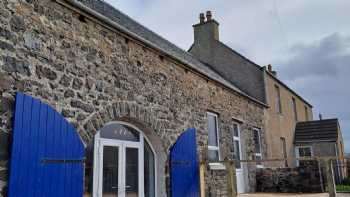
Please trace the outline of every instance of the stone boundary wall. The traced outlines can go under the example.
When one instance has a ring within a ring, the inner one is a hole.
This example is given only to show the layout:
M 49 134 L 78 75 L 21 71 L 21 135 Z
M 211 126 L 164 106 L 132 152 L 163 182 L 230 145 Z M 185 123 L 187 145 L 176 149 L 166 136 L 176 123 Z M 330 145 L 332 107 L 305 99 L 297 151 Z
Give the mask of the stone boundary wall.
M 257 192 L 268 192 L 291 193 L 322 193 L 323 184 L 321 182 L 320 175 L 323 183 L 325 183 L 323 174 L 324 170 L 321 169 L 321 174 L 318 167 L 319 166 L 315 165 L 314 166 L 291 168 L 265 168 L 257 169 L 256 180 L 257 178 Z

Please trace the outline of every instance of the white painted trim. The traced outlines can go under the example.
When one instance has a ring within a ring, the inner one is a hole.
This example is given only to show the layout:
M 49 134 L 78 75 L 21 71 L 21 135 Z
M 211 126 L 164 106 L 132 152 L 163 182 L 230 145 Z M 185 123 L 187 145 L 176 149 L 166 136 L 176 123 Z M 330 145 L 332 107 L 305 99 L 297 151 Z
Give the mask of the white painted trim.
M 209 169 L 212 170 L 226 170 L 226 166 L 221 163 L 220 163 L 212 162 L 214 163 L 209 163 Z
M 218 158 L 219 162 L 221 160 L 220 145 L 220 138 L 219 131 L 218 118 L 218 114 L 213 113 L 211 112 L 207 112 L 207 125 L 209 125 L 208 122 L 208 115 L 214 116 L 215 117 L 216 129 L 217 146 L 209 146 L 208 144 L 208 150 L 217 150 L 218 152 Z M 209 128 L 208 130 L 208 138 L 209 136 Z

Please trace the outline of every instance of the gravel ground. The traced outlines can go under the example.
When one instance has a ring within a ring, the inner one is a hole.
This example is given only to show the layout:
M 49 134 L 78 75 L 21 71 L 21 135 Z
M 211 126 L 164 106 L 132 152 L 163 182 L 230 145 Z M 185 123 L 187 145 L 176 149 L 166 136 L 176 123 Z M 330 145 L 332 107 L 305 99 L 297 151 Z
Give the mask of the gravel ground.
M 263 193 L 259 193 L 255 194 L 241 194 L 237 196 L 240 197 L 328 197 L 330 196 L 326 193 L 316 194 L 279 194 L 273 193 L 275 194 Z M 337 194 L 337 197 L 350 197 L 350 193 L 339 193 L 341 194 Z

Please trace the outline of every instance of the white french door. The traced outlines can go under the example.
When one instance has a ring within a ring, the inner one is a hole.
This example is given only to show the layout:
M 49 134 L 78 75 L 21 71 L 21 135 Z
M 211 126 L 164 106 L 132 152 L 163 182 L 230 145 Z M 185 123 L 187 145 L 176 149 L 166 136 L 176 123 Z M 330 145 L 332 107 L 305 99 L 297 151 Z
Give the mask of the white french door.
M 124 141 L 111 139 L 97 138 L 95 141 L 95 154 L 94 169 L 94 197 L 144 197 L 144 179 L 143 146 L 140 145 L 144 142 L 138 142 Z

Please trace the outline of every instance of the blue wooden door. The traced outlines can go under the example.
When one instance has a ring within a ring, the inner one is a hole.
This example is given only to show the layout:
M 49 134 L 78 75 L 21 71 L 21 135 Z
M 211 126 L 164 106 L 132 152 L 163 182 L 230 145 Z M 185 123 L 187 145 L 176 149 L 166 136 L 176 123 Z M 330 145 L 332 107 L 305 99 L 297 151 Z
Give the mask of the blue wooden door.
M 196 132 L 194 128 L 189 129 L 180 136 L 177 141 L 173 146 L 170 151 L 170 165 L 171 185 L 171 189 L 172 197 L 199 197 L 199 175 L 197 151 L 196 140 Z
M 9 197 L 61 197 L 66 196 L 81 197 L 83 193 L 83 177 L 84 167 L 83 163 L 84 155 L 84 146 L 74 127 L 52 108 L 36 99 L 21 93 L 17 93 L 16 98 L 12 148 L 10 163 L 9 192 Z

